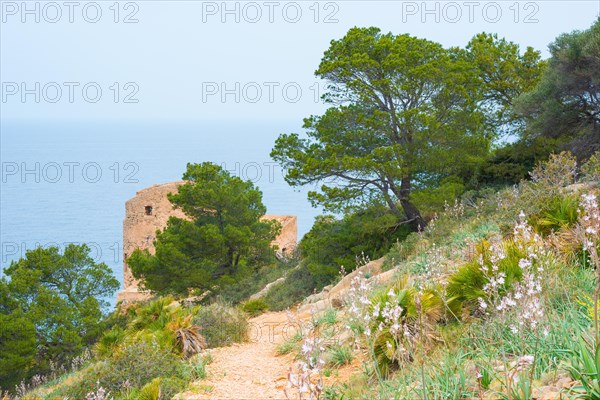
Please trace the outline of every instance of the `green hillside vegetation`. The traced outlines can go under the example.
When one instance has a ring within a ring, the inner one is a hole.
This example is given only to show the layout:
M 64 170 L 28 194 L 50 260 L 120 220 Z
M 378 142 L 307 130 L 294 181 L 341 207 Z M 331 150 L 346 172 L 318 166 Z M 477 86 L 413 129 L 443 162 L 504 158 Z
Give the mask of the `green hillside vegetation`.
M 88 397 L 105 395 L 115 399 L 169 399 L 187 387 L 189 383 L 205 378 L 205 366 L 211 362 L 210 356 L 201 353 L 205 349 L 246 341 L 248 337 L 247 317 L 242 311 L 219 303 L 204 307 L 182 304 L 167 296 L 128 308 L 125 315 L 109 330 L 105 331 L 94 346 L 84 353 L 79 362 L 66 370 L 52 371 L 47 375 L 35 377 L 29 385 L 23 384 L 17 387 L 18 398 L 62 398 L 83 399 Z
M 579 398 L 598 399 L 599 357 L 597 308 L 599 304 L 597 278 L 600 243 L 600 216 L 598 201 L 600 176 L 596 172 L 593 183 L 565 186 L 546 183 L 560 177 L 543 175 L 541 181 L 523 182 L 517 187 L 479 198 L 464 200 L 451 206 L 422 232 L 393 247 L 386 257 L 388 265 L 395 271 L 392 281 L 384 286 L 371 283 L 361 275 L 354 279 L 347 301 L 346 325 L 352 333 L 352 341 L 363 358 L 360 370 L 349 383 L 325 388 L 328 398 L 370 399 L 377 398 L 459 399 L 464 398 L 500 399 Z M 553 158 L 552 163 L 560 166 L 573 160 L 565 154 Z
M 598 19 L 589 29 L 560 35 L 550 46 L 550 59 L 542 60 L 539 52 L 487 33 L 476 34 L 463 48 L 445 48 L 438 43 L 404 34 L 383 33 L 377 28 L 351 28 L 343 38 L 332 40 L 315 73 L 329 84 L 323 98 L 330 107 L 324 114 L 306 117 L 303 133 L 281 134 L 270 155 L 286 169 L 286 182 L 295 187 L 319 183 L 307 196 L 324 210 L 293 254 L 278 258 L 271 243 L 281 227 L 259 220 L 266 211 L 259 188 L 211 163 L 189 164 L 182 178 L 188 182 L 168 199 L 189 218 L 171 218 L 154 243 L 157 253 L 136 250 L 128 260 L 134 275 L 153 296 L 148 302 L 108 309 L 106 300 L 119 286 L 106 265 L 93 262 L 86 245 L 33 250 L 9 266 L 0 282 L 0 399 L 169 399 L 205 378 L 211 359 L 205 349 L 249 341 L 250 318 L 269 311 L 294 310 L 306 297 L 337 284 L 349 273 L 383 257 L 381 276 L 358 273 L 327 311 L 314 312 L 306 329 L 278 345 L 276 352 L 295 356 L 285 396 L 300 399 L 600 399 L 600 209 L 600 23 Z M 249 297 L 273 282 L 260 298 Z

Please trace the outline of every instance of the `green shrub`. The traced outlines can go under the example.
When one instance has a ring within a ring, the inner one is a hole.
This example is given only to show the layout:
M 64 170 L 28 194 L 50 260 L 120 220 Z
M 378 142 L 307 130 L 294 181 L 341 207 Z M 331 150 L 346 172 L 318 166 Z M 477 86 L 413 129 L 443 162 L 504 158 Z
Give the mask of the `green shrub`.
M 453 274 L 449 278 L 447 287 L 448 303 L 454 306 L 454 308 L 459 309 L 463 306 L 472 306 L 476 304 L 477 300 L 485 295 L 483 288 L 488 281 L 480 269 L 480 264 L 476 261 L 472 261 L 463 265 Z
M 420 248 L 423 244 L 423 238 L 419 233 L 413 232 L 408 235 L 404 240 L 398 240 L 391 246 L 389 251 L 386 255 L 383 263 L 382 270 L 386 271 L 391 269 L 397 264 L 405 261 L 416 253 L 421 250 Z
M 175 395 L 183 390 L 187 387 L 188 381 L 184 379 L 177 377 L 165 377 L 160 379 L 160 385 L 161 393 L 160 400 L 171 400 Z
M 155 398 L 156 384 L 160 387 L 161 399 L 170 398 L 185 387 L 190 380 L 202 379 L 205 375 L 205 366 L 210 360 L 205 357 L 195 355 L 199 347 L 205 349 L 206 345 L 196 346 L 199 341 L 205 341 L 198 333 L 199 327 L 192 324 L 199 311 L 199 307 L 183 307 L 171 297 L 164 297 L 145 303 L 137 304 L 127 311 L 127 320 L 120 324 L 112 324 L 97 344 L 96 349 L 97 361 L 54 389 L 51 396 L 84 399 L 88 393 L 97 389 L 97 383 L 106 390 L 116 399 Z M 233 309 L 217 310 L 212 306 L 213 314 L 221 314 L 224 318 L 231 317 L 231 310 L 237 315 L 244 315 L 241 311 Z
M 528 172 L 531 171 L 537 162 L 547 158 L 551 152 L 556 150 L 559 146 L 556 140 L 546 138 L 528 138 L 528 140 L 522 140 L 504 146 L 494 150 L 479 172 L 477 179 L 481 186 L 492 186 L 511 185 L 516 184 L 520 181 L 528 178 Z
M 159 400 L 160 394 L 160 378 L 157 378 L 145 385 L 145 386 L 135 393 L 135 398 L 141 400 Z
M 562 152 L 558 154 L 551 154 L 547 161 L 539 162 L 530 174 L 533 182 L 548 190 L 559 189 L 571 184 L 574 183 L 577 169 L 577 159 L 569 152 Z
M 134 316 L 128 325 L 128 328 L 139 331 L 143 330 L 156 331 L 164 329 L 171 320 L 174 309 L 178 307 L 174 302 L 174 298 L 171 296 L 165 296 L 140 305 L 134 309 Z
M 177 329 L 193 310 L 187 310 L 183 308 L 170 296 L 165 296 L 140 305 L 132 312 L 132 317 L 127 326 L 124 338 L 126 342 L 130 342 L 143 339 L 149 341 L 156 342 L 159 346 L 170 349 L 173 353 L 177 353 L 181 354 L 181 349 L 178 343 L 177 336 Z
M 170 400 L 178 393 L 182 391 L 187 386 L 187 382 L 185 380 L 178 378 L 156 378 L 140 389 L 134 389 L 127 392 L 121 400 Z
M 600 180 L 600 151 L 598 151 L 590 157 L 581 167 L 581 175 L 583 181 L 596 181 Z
M 269 306 L 263 298 L 257 298 L 259 299 L 248 300 L 242 304 L 242 310 L 247 313 L 252 317 L 258 316 L 268 310 Z
M 193 318 L 193 323 L 200 327 L 200 332 L 204 337 L 209 347 L 218 347 L 230 345 L 234 343 L 244 342 L 248 340 L 248 332 L 249 324 L 245 313 L 239 309 L 232 307 L 220 302 L 217 302 L 210 305 L 200 308 Z
M 183 362 L 168 349 L 161 347 L 154 342 L 149 342 L 144 340 L 123 346 L 113 357 L 95 364 L 86 369 L 80 374 L 80 378 L 66 388 L 60 393 L 70 398 L 81 399 L 85 398 L 86 394 L 96 389 L 97 383 L 115 397 L 128 391 L 141 388 L 156 378 L 165 377 L 185 378 L 182 368 Z
M 327 284 L 331 283 L 338 275 L 339 270 L 341 265 L 349 272 L 357 268 L 356 255 L 363 255 L 372 260 L 384 256 L 396 240 L 403 240 L 410 232 L 410 228 L 406 225 L 398 225 L 398 218 L 389 212 L 386 207 L 374 205 L 366 209 L 347 214 L 341 219 L 337 219 L 333 216 L 321 216 L 317 217 L 313 226 L 300 243 L 300 250 L 307 263 L 307 268 L 318 280 L 322 280 Z
M 206 366 L 212 362 L 212 358 L 209 353 L 201 356 L 197 356 L 191 359 L 184 365 L 185 375 L 189 377 L 191 381 L 192 380 L 198 380 L 206 378 Z
M 170 350 L 186 359 L 206 347 L 204 340 L 199 333 L 198 328 L 192 324 L 192 317 L 200 307 L 183 307 L 171 297 L 164 297 L 136 306 L 134 310 L 130 312 L 130 320 L 124 329 L 119 326 L 114 327 L 106 332 L 100 340 L 97 346 L 97 354 L 101 357 L 109 357 L 114 353 L 119 352 L 121 347 L 142 340 L 154 341 L 160 346 Z
M 264 297 L 264 299 L 270 310 L 275 311 L 283 310 L 301 301 L 315 291 L 319 290 L 325 286 L 327 281 L 317 278 L 308 270 L 305 261 L 298 266 L 298 267 L 291 271 L 284 281 L 271 287 Z
M 538 162 L 531 174 L 531 181 L 523 180 L 517 185 L 500 191 L 482 201 L 480 209 L 495 220 L 505 233 L 509 233 L 513 225 L 515 215 L 522 211 L 528 216 L 533 216 L 542 212 L 549 204 L 563 197 L 565 193 L 565 187 L 575 182 L 575 176 L 577 171 L 575 158 L 569 153 L 564 152 L 557 155 L 551 155 L 550 160 Z
M 146 341 L 142 341 L 124 347 L 120 353 L 119 353 L 105 365 L 106 367 L 101 373 L 98 380 L 104 388 L 114 393 L 118 392 L 121 389 L 124 382 L 128 382 L 132 387 L 141 387 L 156 378 L 161 377 L 179 376 L 181 369 L 181 362 L 179 358 L 168 349 L 160 347 L 155 343 L 150 343 Z

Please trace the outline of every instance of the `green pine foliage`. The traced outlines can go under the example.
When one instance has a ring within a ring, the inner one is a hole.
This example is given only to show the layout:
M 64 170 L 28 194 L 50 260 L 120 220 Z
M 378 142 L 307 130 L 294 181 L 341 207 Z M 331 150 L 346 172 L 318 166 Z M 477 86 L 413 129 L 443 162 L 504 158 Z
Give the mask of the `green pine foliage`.
M 182 210 L 188 219 L 170 217 L 166 228 L 156 234 L 155 255 L 143 250 L 135 250 L 127 261 L 135 277 L 140 278 L 146 288 L 161 294 L 187 295 L 189 290 L 217 292 L 219 288 L 236 282 L 261 267 L 275 261 L 275 252 L 271 245 L 281 228 L 277 222 L 260 220 L 267 210 L 262 202 L 262 194 L 253 183 L 234 176 L 216 164 L 206 162 L 201 164 L 189 164 L 182 178 L 187 182 L 179 187 L 178 193 L 169 193 L 169 199 L 174 206 Z

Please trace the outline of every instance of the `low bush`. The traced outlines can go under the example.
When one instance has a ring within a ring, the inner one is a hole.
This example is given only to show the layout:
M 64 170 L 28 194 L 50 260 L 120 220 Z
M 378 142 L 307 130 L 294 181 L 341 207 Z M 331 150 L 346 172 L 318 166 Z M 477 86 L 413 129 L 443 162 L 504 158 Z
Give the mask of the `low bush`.
M 257 299 L 249 300 L 243 303 L 242 304 L 242 310 L 248 314 L 249 316 L 254 317 L 259 315 L 263 313 L 269 309 L 269 306 L 263 298 L 259 298 Z
M 338 321 L 338 317 L 336 309 L 332 307 L 328 307 L 323 313 L 318 316 L 314 322 L 315 327 L 328 326 L 332 326 Z
M 199 327 L 193 324 L 192 317 L 200 307 L 183 307 L 171 297 L 162 297 L 143 304 L 137 305 L 128 311 L 130 318 L 124 329 L 120 326 L 114 326 L 103 335 L 96 347 L 96 352 L 99 357 L 109 358 L 121 351 L 123 347 L 144 340 L 156 342 L 160 346 L 170 350 L 183 358 L 188 358 L 206 348 L 205 340 L 199 332 Z
M 192 380 L 198 380 L 206 378 L 206 366 L 212 362 L 212 356 L 209 354 L 199 355 L 194 358 L 189 360 L 189 362 L 185 364 L 185 375 L 191 377 Z
M 96 345 L 95 362 L 56 387 L 51 394 L 54 397 L 83 399 L 89 393 L 109 392 L 112 399 L 168 399 L 185 388 L 190 381 L 201 379 L 205 376 L 204 367 L 209 360 L 198 355 L 206 346 L 205 339 L 200 335 L 198 326 L 193 324 L 193 317 L 197 316 L 199 307 L 183 307 L 171 297 L 163 297 L 144 303 L 137 304 L 127 310 L 127 320 L 122 324 L 114 324 L 103 336 Z M 222 315 L 226 316 L 227 312 L 221 310 Z
M 97 384 L 116 397 L 123 395 L 128 391 L 141 388 L 156 378 L 162 377 L 167 378 L 174 377 L 182 379 L 186 378 L 183 372 L 182 361 L 168 349 L 159 346 L 156 342 L 141 341 L 123 347 L 120 352 L 108 360 L 99 362 L 90 367 L 83 372 L 80 379 L 64 391 L 64 395 L 77 399 L 83 399 L 89 393 L 95 390 Z
M 559 190 L 575 182 L 577 170 L 577 159 L 569 152 L 562 152 L 558 154 L 551 154 L 548 160 L 537 163 L 533 170 L 530 173 L 531 178 L 534 183 L 546 189 L 550 189 Z
M 387 211 L 386 207 L 380 206 L 372 206 L 367 209 L 348 214 L 341 219 L 337 219 L 332 216 L 318 216 L 312 228 L 304 237 L 300 243 L 300 250 L 306 261 L 306 267 L 318 280 L 322 280 L 329 284 L 337 277 L 341 265 L 349 272 L 356 268 L 356 255 L 362 255 L 372 260 L 383 256 L 397 240 L 403 240 L 410 232 L 408 225 L 399 225 L 397 217 Z
M 590 157 L 581 167 L 580 174 L 581 172 L 581 179 L 584 181 L 596 182 L 600 181 L 600 151 L 598 151 Z
M 283 259 L 279 260 L 274 264 L 264 266 L 258 269 L 246 267 L 244 272 L 238 272 L 238 279 L 229 281 L 229 284 L 224 286 L 218 293 L 209 295 L 204 301 L 212 302 L 217 301 L 235 305 L 242 302 L 265 287 L 268 284 L 285 275 L 292 268 L 296 265 L 297 261 L 293 256 L 288 259 Z
M 269 290 L 265 295 L 264 300 L 270 310 L 277 311 L 283 310 L 299 302 L 316 291 L 326 286 L 327 281 L 322 279 L 317 279 L 307 268 L 306 263 L 301 263 L 298 267 L 291 271 L 284 281 L 273 286 Z
M 403 241 L 399 240 L 394 243 L 386 255 L 384 261 L 382 268 L 385 272 L 398 264 L 404 262 L 411 256 L 415 255 L 423 247 L 426 242 L 419 233 L 413 232 L 408 235 Z
M 374 363 L 374 373 L 379 377 L 387 377 L 391 372 L 407 362 L 412 360 L 416 349 L 415 342 L 423 345 L 433 339 L 433 330 L 435 323 L 441 320 L 444 314 L 444 304 L 437 288 L 433 289 L 419 289 L 406 275 L 398 279 L 387 289 L 379 289 L 371 294 L 371 289 L 360 273 L 352 279 L 348 297 L 349 313 L 348 325 L 355 335 L 362 338 L 366 342 Z
M 97 355 L 103 358 L 112 356 L 118 349 L 123 342 L 126 336 L 124 329 L 119 326 L 115 326 L 104 333 L 105 334 L 101 337 L 96 346 Z
M 248 340 L 248 332 L 249 324 L 245 313 L 239 309 L 230 306 L 220 302 L 215 302 L 213 304 L 200 308 L 194 316 L 193 321 L 194 325 L 199 326 L 200 332 L 206 340 L 208 347 L 218 347 L 230 345 L 234 343 L 244 342 Z

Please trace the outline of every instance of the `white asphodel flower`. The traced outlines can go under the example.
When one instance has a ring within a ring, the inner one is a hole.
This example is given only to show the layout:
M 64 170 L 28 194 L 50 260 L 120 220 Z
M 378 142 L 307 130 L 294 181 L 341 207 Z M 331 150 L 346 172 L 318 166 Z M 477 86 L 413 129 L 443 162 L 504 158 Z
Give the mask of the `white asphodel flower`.
M 481 298 L 478 298 L 479 305 L 483 310 L 487 309 L 487 305 L 488 306 L 486 302 L 480 297 Z
M 525 355 L 521 357 L 520 357 L 517 362 L 518 365 L 532 365 L 535 360 L 535 359 L 533 355 Z

